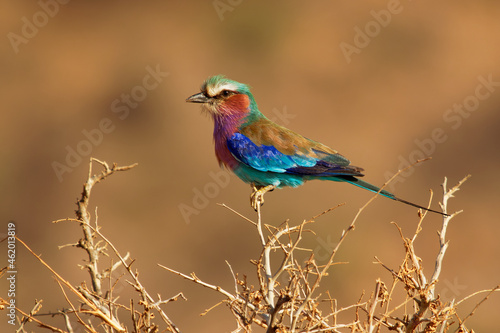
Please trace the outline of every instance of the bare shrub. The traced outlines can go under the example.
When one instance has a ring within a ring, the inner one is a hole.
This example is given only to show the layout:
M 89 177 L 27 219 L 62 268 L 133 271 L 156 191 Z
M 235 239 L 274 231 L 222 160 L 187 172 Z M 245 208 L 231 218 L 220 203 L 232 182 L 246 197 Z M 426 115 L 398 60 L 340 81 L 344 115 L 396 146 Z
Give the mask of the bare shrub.
M 372 292 L 368 295 L 361 291 L 356 304 L 341 305 L 327 293 L 319 294 L 319 288 L 323 280 L 332 270 L 332 266 L 336 264 L 336 254 L 346 238 L 354 228 L 358 217 L 374 197 L 361 208 L 356 216 L 340 235 L 325 264 L 318 264 L 311 249 L 300 246 L 305 234 L 313 233 L 316 219 L 335 210 L 338 205 L 296 225 L 291 225 L 287 220 L 277 227 L 263 223 L 259 205 L 256 220 L 246 217 L 225 205 L 220 205 L 229 210 L 254 227 L 261 245 L 261 252 L 253 262 L 258 283 L 254 287 L 247 280 L 248 273 L 235 273 L 228 262 L 234 281 L 234 290 L 228 291 L 217 285 L 202 281 L 194 273 L 185 274 L 159 264 L 164 269 L 220 294 L 237 323 L 234 332 L 250 332 L 256 328 L 270 332 L 378 332 L 390 330 L 398 332 L 469 332 L 464 323 L 499 286 L 487 290 L 479 291 L 460 300 L 443 301 L 436 290 L 448 244 L 446 233 L 451 221 L 460 211 L 444 216 L 438 235 L 439 248 L 431 275 L 424 275 L 423 263 L 416 253 L 414 245 L 423 229 L 423 222 L 427 213 L 420 211 L 418 225 L 411 237 L 407 237 L 401 227 L 394 223 L 400 235 L 404 250 L 400 267 L 390 268 L 375 256 L 376 261 L 388 271 L 387 281 L 377 280 Z M 85 266 L 90 276 L 91 286 L 82 283 L 75 287 L 61 276 L 26 244 L 21 239 L 16 238 L 33 256 L 55 276 L 69 308 L 48 313 L 63 316 L 66 324 L 61 328 L 45 323 L 41 311 L 42 300 L 36 301 L 33 309 L 24 311 L 18 308 L 18 332 L 26 332 L 34 325 L 56 332 L 181 332 L 161 307 L 165 304 L 185 297 L 180 293 L 165 300 L 158 294 L 154 299 L 140 281 L 138 272 L 132 268 L 133 262 L 129 253 L 122 255 L 113 244 L 100 230 L 96 211 L 92 220 L 89 208 L 90 195 L 94 186 L 115 173 L 132 169 L 137 164 L 121 167 L 91 158 L 88 177 L 77 205 L 76 217 L 54 221 L 54 223 L 68 222 L 80 224 L 84 235 L 76 242 L 66 245 L 81 248 L 88 256 Z M 136 293 L 138 300 L 132 300 L 128 303 L 122 302 L 112 293 L 115 287 L 123 278 Z M 443 212 L 448 213 L 448 202 L 468 178 L 468 175 L 452 188 L 448 188 L 446 177 L 443 183 L 443 200 L 440 205 Z M 465 300 L 480 294 L 484 295 L 470 313 L 463 318 L 457 314 L 457 307 Z M 98 163 L 104 169 L 98 174 L 92 175 L 92 163 Z M 404 301 L 394 301 L 396 290 L 405 294 Z M 117 276 L 112 273 L 120 267 L 125 268 L 125 273 Z M 0 305 L 5 309 L 6 299 L 0 298 Z M 6 268 L 0 274 L 5 275 Z M 73 327 L 76 321 L 78 328 Z

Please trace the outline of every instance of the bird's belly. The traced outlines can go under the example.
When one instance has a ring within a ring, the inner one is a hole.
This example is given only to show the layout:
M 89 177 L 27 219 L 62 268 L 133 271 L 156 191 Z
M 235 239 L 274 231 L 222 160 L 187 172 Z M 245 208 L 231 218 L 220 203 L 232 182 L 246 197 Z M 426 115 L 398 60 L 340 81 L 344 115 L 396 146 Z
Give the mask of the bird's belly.
M 233 171 L 239 178 L 245 182 L 250 183 L 261 186 L 274 185 L 278 188 L 287 187 L 295 187 L 299 186 L 303 184 L 305 180 L 301 176 L 289 174 L 282 173 L 268 172 L 259 171 L 253 168 L 247 166 L 243 164 L 238 165 Z

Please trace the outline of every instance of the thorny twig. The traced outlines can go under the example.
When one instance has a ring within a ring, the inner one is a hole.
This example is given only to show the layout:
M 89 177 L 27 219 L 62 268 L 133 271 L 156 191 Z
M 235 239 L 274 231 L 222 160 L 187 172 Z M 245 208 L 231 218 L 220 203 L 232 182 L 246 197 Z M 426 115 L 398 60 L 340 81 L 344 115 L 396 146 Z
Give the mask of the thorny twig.
M 228 299 L 227 303 L 238 321 L 238 331 L 250 332 L 252 322 L 267 327 L 267 332 L 335 332 L 347 328 L 354 332 L 378 332 L 382 327 L 399 332 L 412 332 L 423 325 L 426 332 L 435 332 L 439 325 L 444 333 L 449 327 L 448 321 L 454 313 L 458 303 L 443 304 L 433 293 L 441 269 L 435 269 L 432 279 L 427 279 L 423 272 L 423 265 L 414 248 L 414 243 L 422 229 L 422 224 L 427 212 L 419 212 L 419 221 L 413 237 L 405 239 L 402 229 L 396 224 L 405 245 L 406 256 L 399 270 L 392 270 L 377 259 L 380 264 L 390 271 L 394 278 L 391 288 L 387 289 L 381 280 L 377 281 L 376 288 L 369 301 L 362 301 L 363 295 L 356 304 L 338 309 L 336 301 L 330 298 L 326 300 L 331 304 L 330 313 L 324 314 L 318 309 L 322 300 L 318 297 L 314 298 L 313 294 L 330 267 L 335 264 L 334 257 L 349 231 L 353 230 L 356 221 L 363 209 L 376 197 L 372 197 L 358 212 L 348 228 L 342 232 L 339 242 L 331 252 L 326 264 L 318 267 L 312 254 L 302 265 L 295 256 L 303 236 L 306 224 L 314 222 L 316 217 L 291 227 L 287 220 L 279 227 L 264 225 L 257 209 L 257 223 L 225 205 L 221 205 L 257 227 L 263 248 L 259 260 L 255 261 L 259 284 L 257 290 L 247 284 L 246 279 L 240 280 L 232 273 L 236 284 L 241 286 L 232 294 L 217 286 L 202 281 L 193 274 L 189 276 L 164 267 L 172 272 L 203 286 L 221 293 Z M 392 295 L 396 285 L 402 283 L 409 297 L 405 301 L 391 306 Z M 337 323 L 337 314 L 351 309 L 355 311 L 356 316 L 354 320 L 346 324 Z M 447 201 L 464 181 L 467 177 L 452 189 L 445 191 L 442 207 L 446 213 Z M 271 266 L 271 251 L 279 251 L 282 256 L 276 267 Z M 408 314 L 407 304 L 412 301 L 416 301 L 416 307 L 413 313 Z M 440 245 L 445 244 L 446 223 L 440 234 Z M 447 222 L 459 213 L 443 216 Z M 442 262 L 444 253 L 440 251 L 437 261 Z M 366 322 L 361 317 L 359 311 L 366 313 Z M 269 231 L 269 236 L 264 237 L 264 227 Z M 486 299 L 489 295 L 476 306 L 472 313 Z M 379 314 L 377 310 L 379 306 L 384 310 Z M 256 315 L 264 319 L 264 322 L 257 319 Z M 405 315 L 399 315 L 403 310 Z M 253 311 L 253 315 L 247 311 Z
M 81 292 L 74 287 L 66 280 L 61 276 L 49 265 L 39 256 L 25 243 L 21 239 L 16 236 L 16 240 L 20 242 L 36 259 L 52 272 L 60 282 L 61 282 L 71 291 L 80 298 L 80 300 L 86 304 L 91 310 L 88 313 L 100 318 L 107 324 L 117 331 L 120 332 L 125 332 L 125 328 L 115 319 L 117 318 L 110 317 L 104 312 L 102 307 L 97 306 L 92 302 L 85 297 Z
M 434 290 L 442 268 L 443 259 L 448 243 L 445 236 L 448 224 L 459 212 L 444 217 L 441 230 L 438 234 L 440 247 L 432 277 L 428 281 L 423 273 L 423 264 L 414 249 L 414 243 L 422 229 L 422 223 L 426 213 L 421 212 L 417 228 L 412 238 L 405 238 L 402 229 L 396 224 L 405 246 L 406 256 L 398 271 L 391 269 L 376 258 L 395 278 L 389 291 L 381 280 L 377 280 L 375 290 L 366 301 L 364 291 L 357 303 L 339 308 L 335 299 L 327 292 L 328 297 L 324 300 L 318 292 L 320 283 L 334 263 L 335 256 L 348 233 L 354 229 L 355 223 L 363 210 L 376 198 L 377 193 L 360 209 L 348 227 L 342 233 L 326 264 L 318 266 L 313 253 L 304 262 L 300 262 L 298 251 L 307 250 L 300 247 L 305 232 L 313 232 L 305 227 L 320 216 L 338 207 L 334 207 L 295 226 L 290 226 L 287 220 L 278 227 L 263 224 L 259 205 L 257 212 L 257 223 L 225 205 L 221 205 L 257 227 L 262 250 L 259 259 L 252 262 L 256 265 L 258 280 L 257 288 L 248 283 L 246 276 L 239 278 L 229 265 L 236 289 L 233 294 L 219 286 L 202 281 L 194 273 L 187 275 L 161 265 L 164 269 L 223 295 L 227 299 L 221 302 L 227 304 L 237 320 L 238 327 L 234 332 L 252 332 L 252 323 L 267 329 L 267 333 L 288 332 L 337 332 L 349 330 L 353 332 L 379 332 L 383 327 L 399 332 L 414 332 L 418 328 L 428 332 L 447 331 L 451 324 L 446 322 L 454 315 L 458 318 L 459 329 L 465 331 L 464 323 L 493 292 L 498 290 L 498 286 L 488 291 L 488 293 L 462 321 L 454 311 L 462 301 L 443 304 Z M 83 285 L 78 288 L 73 287 L 21 241 L 30 252 L 54 274 L 71 309 L 62 312 L 66 325 L 66 331 L 47 325 L 35 318 L 34 310 L 29 315 L 22 312 L 25 317 L 24 321 L 31 320 L 55 332 L 71 332 L 72 328 L 68 317 L 68 313 L 74 313 L 88 332 L 95 332 L 91 322 L 85 323 L 79 315 L 86 314 L 99 318 L 114 331 L 122 332 L 126 330 L 118 319 L 112 306 L 119 306 L 112 301 L 111 273 L 120 266 L 125 267 L 132 281 L 126 281 L 139 292 L 144 310 L 142 314 L 136 311 L 132 300 L 129 306 L 119 305 L 130 311 L 134 331 L 155 331 L 159 328 L 153 324 L 151 309 L 156 310 L 167 324 L 167 331 L 180 332 L 159 306 L 184 296 L 180 293 L 167 300 L 154 300 L 139 281 L 137 272 L 133 271 L 127 255 L 122 257 L 115 246 L 102 234 L 95 218 L 95 226 L 91 226 L 88 208 L 89 197 L 93 186 L 114 172 L 126 170 L 134 166 L 124 167 L 110 166 L 96 159 L 90 159 L 104 166 L 104 172 L 92 176 L 90 166 L 89 177 L 78 204 L 77 219 L 65 220 L 81 223 L 85 236 L 76 244 L 69 244 L 86 249 L 89 257 L 87 268 L 92 278 L 92 291 Z M 119 260 L 104 271 L 98 271 L 98 258 L 110 247 Z M 396 305 L 390 305 L 394 288 L 402 283 L 408 296 L 406 300 Z M 443 186 L 444 194 L 442 208 L 447 213 L 447 202 L 468 177 L 450 190 L 446 190 L 446 178 Z M 69 299 L 64 287 L 79 297 L 84 306 L 76 308 Z M 354 319 L 345 323 L 339 323 L 338 314 L 348 311 L 355 313 Z M 110 279 L 110 290 L 105 301 L 102 297 L 102 281 L 105 277 Z M 283 257 L 275 266 L 271 265 L 271 253 L 277 253 Z M 408 313 L 407 304 L 415 300 L 416 307 L 412 313 Z M 329 304 L 327 313 L 321 304 Z M 95 243 L 96 236 L 102 240 Z
M 94 237 L 90 227 L 91 221 L 90 222 L 91 217 L 88 208 L 91 192 L 94 186 L 115 172 L 126 171 L 138 165 L 136 163 L 128 166 L 120 167 L 115 163 L 110 167 L 107 163 L 91 157 L 89 164 L 89 169 L 88 178 L 83 187 L 81 197 L 77 202 L 78 209 L 75 211 L 77 218 L 81 223 L 82 229 L 84 234 L 84 238 L 79 240 L 77 246 L 83 248 L 87 253 L 89 258 L 89 262 L 86 266 L 91 276 L 93 290 L 98 296 L 102 295 L 101 283 L 103 278 L 98 269 L 98 262 L 100 254 L 104 249 L 99 243 L 94 243 Z M 92 165 L 94 161 L 100 164 L 105 169 L 100 173 L 92 176 Z M 95 229 L 98 229 L 97 224 Z
M 73 329 L 68 318 L 68 313 L 74 314 L 81 325 L 89 332 L 96 332 L 89 320 L 88 324 L 80 315 L 85 314 L 101 319 L 105 331 L 127 332 L 126 328 L 117 317 L 117 309 L 121 308 L 130 310 L 135 331 L 155 332 L 159 329 L 158 325 L 152 322 L 154 316 L 151 312 L 152 309 L 156 310 L 167 325 L 167 331 L 174 332 L 180 332 L 161 308 L 161 305 L 185 297 L 180 293 L 166 300 L 162 300 L 159 294 L 157 300 L 153 299 L 138 279 L 138 273 L 133 271 L 131 267 L 134 261 L 129 262 L 129 254 L 122 256 L 111 242 L 100 232 L 100 228 L 97 223 L 97 211 L 96 209 L 95 226 L 92 225 L 89 210 L 89 202 L 91 191 L 95 185 L 118 171 L 126 171 L 136 166 L 137 164 L 121 167 L 114 164 L 111 167 L 106 163 L 91 157 L 90 161 L 88 178 L 84 185 L 81 197 L 77 202 L 76 219 L 69 218 L 55 221 L 54 222 L 70 221 L 79 223 L 83 230 L 83 238 L 76 243 L 70 245 L 82 248 L 87 252 L 89 260 L 86 266 L 91 278 L 92 290 L 88 289 L 85 283 L 78 287 L 74 287 L 28 247 L 21 239 L 17 240 L 24 245 L 33 256 L 53 273 L 67 302 L 71 306 L 71 311 L 60 311 L 56 313 L 63 315 L 66 325 L 66 331 L 71 333 Z M 112 292 L 119 278 L 113 283 L 111 279 L 112 273 L 120 266 L 125 267 L 133 282 L 128 281 L 141 296 L 140 304 L 145 308 L 141 314 L 135 310 L 132 299 L 129 307 L 118 303 L 113 298 Z M 120 261 L 115 263 L 111 262 L 110 267 L 100 272 L 98 263 L 101 255 L 107 255 L 105 251 L 109 246 Z M 84 306 L 75 307 L 68 296 L 63 286 L 76 295 Z M 53 328 L 37 319 L 31 314 L 25 314 L 25 317 L 36 322 L 40 325 L 58 332 L 66 332 L 57 328 Z M 92 165 L 95 161 L 105 169 L 97 175 L 92 175 Z M 109 278 L 109 290 L 104 298 L 102 281 Z M 102 240 L 96 241 L 97 236 Z
M 440 249 L 436 259 L 435 267 L 434 272 L 430 280 L 430 284 L 434 285 L 434 284 L 438 279 L 441 272 L 443 259 L 446 251 L 448 247 L 448 241 L 446 241 L 446 234 L 448 225 L 452 218 L 462 212 L 461 210 L 448 216 L 443 217 L 442 229 L 438 232 Z M 447 191 L 447 180 L 446 176 L 442 185 L 443 191 L 443 203 L 440 204 L 442 209 L 444 213 L 447 213 L 448 205 L 448 200 L 453 197 L 455 192 L 459 191 L 460 186 L 472 176 L 467 174 L 457 185 Z M 434 288 L 432 288 L 431 293 L 431 297 L 435 296 L 434 295 Z

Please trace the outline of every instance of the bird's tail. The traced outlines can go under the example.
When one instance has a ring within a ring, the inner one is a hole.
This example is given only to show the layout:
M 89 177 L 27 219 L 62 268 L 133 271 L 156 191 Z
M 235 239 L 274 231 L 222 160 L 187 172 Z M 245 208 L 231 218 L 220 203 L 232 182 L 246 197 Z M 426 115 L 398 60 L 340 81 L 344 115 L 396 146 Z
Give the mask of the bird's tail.
M 448 214 L 427 208 L 423 206 L 401 199 L 397 197 L 393 194 L 389 192 L 384 190 L 380 190 L 380 188 L 376 186 L 364 181 L 354 177 L 339 177 L 344 181 L 354 185 L 373 192 L 375 193 L 379 192 L 379 194 L 390 199 L 404 203 L 411 206 L 435 213 L 445 216 L 449 216 Z

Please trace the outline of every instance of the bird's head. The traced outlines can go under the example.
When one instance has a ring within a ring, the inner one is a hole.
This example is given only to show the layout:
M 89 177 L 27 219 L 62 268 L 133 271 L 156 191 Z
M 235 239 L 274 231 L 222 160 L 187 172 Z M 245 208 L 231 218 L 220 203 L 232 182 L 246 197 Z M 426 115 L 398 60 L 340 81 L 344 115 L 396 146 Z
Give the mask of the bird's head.
M 200 93 L 195 94 L 187 98 L 185 102 L 198 103 L 202 103 L 205 109 L 214 117 L 226 117 L 235 116 L 244 117 L 251 114 L 257 116 L 261 115 L 258 109 L 255 101 L 248 86 L 244 84 L 228 79 L 221 75 L 217 75 L 209 78 L 202 84 Z

